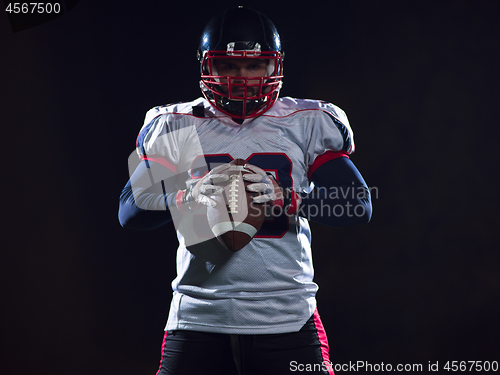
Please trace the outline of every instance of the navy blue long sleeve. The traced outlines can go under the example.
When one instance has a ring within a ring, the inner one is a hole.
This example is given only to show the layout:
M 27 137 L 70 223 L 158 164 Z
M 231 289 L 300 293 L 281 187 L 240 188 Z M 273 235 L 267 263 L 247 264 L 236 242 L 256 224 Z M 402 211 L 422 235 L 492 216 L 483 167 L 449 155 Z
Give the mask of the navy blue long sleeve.
M 142 161 L 137 168 L 123 189 L 119 201 L 119 211 L 118 216 L 120 224 L 125 228 L 141 230 L 148 230 L 157 228 L 171 221 L 172 217 L 168 206 L 173 194 L 176 190 L 173 184 L 169 184 L 168 178 L 155 182 L 152 175 L 166 177 L 173 174 L 170 170 L 158 163 Z M 134 195 L 133 186 L 136 191 Z
M 303 194 L 301 204 L 299 208 L 299 215 L 304 217 L 311 221 L 330 226 L 345 226 L 359 224 L 364 224 L 370 221 L 372 212 L 372 208 L 370 192 L 368 187 L 360 173 L 350 159 L 343 157 L 339 157 L 325 163 L 316 169 L 311 176 L 311 180 L 315 186 L 314 190 L 309 194 Z

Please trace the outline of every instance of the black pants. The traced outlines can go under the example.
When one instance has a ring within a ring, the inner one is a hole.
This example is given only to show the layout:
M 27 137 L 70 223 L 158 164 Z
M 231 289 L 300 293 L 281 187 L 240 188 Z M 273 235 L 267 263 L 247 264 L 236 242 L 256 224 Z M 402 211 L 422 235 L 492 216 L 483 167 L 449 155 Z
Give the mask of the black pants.
M 317 312 L 315 313 L 298 332 L 279 334 L 237 335 L 192 331 L 178 330 L 166 332 L 162 348 L 162 357 L 160 367 L 157 375 L 195 375 L 199 374 L 236 375 L 271 375 L 304 373 L 309 374 L 333 374 L 328 356 L 328 346 L 325 333 Z

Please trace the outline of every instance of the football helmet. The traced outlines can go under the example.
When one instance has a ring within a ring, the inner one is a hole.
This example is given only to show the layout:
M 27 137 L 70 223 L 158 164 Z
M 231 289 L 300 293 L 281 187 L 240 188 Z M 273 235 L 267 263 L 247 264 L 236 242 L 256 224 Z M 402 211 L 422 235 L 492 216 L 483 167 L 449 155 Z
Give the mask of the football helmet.
M 213 107 L 235 119 L 243 119 L 255 117 L 261 115 L 271 108 L 277 99 L 282 85 L 283 71 L 283 54 L 280 38 L 275 26 L 268 17 L 258 11 L 241 7 L 228 9 L 217 15 L 208 22 L 203 31 L 198 52 L 198 58 L 200 62 L 201 76 L 200 86 L 203 94 Z M 264 75 L 255 77 L 222 75 L 217 71 L 216 62 L 221 59 L 225 62 L 232 60 L 247 63 L 258 60 L 261 65 L 263 60 L 266 64 Z

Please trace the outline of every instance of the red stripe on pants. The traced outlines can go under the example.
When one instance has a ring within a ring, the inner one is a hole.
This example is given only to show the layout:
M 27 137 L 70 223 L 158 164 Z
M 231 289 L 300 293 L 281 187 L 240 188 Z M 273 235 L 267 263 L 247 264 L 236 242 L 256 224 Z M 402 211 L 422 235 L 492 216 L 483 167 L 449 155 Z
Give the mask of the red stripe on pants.
M 330 375 L 334 375 L 333 367 L 330 362 L 329 357 L 329 347 L 326 332 L 320 318 L 320 317 L 318 312 L 316 308 L 313 315 L 314 319 L 314 323 L 317 331 L 319 341 L 320 341 L 322 355 L 323 363 L 325 367 Z

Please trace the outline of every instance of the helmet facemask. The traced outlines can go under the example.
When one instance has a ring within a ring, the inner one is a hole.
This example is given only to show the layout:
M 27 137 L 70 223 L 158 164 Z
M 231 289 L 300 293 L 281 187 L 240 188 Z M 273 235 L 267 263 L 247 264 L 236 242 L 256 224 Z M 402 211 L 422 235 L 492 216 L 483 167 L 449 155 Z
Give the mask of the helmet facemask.
M 260 43 L 246 42 L 229 42 L 226 51 L 204 51 L 201 61 L 201 77 L 200 86 L 205 97 L 214 107 L 233 118 L 243 119 L 256 117 L 270 109 L 277 99 L 282 83 L 283 73 L 282 54 L 278 51 L 261 51 Z M 229 61 L 233 59 L 250 63 L 254 60 L 265 61 L 267 65 L 265 74 L 261 76 L 243 77 L 220 75 L 216 67 L 216 61 L 222 59 Z

